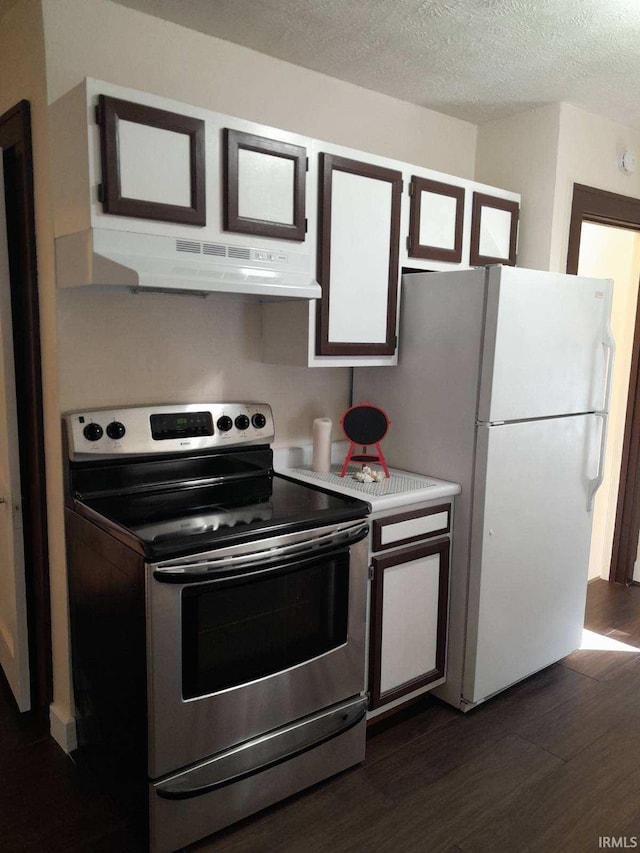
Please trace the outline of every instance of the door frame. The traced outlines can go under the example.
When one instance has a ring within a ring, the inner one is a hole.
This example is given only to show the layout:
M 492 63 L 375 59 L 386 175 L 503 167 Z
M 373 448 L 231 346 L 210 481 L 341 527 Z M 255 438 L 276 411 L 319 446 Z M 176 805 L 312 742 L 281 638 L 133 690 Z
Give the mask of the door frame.
M 620 479 L 609 581 L 628 585 L 632 580 L 640 527 L 640 308 L 640 301 L 636 313 L 620 475 Z M 582 222 L 591 222 L 640 232 L 640 199 L 629 197 L 579 184 L 574 184 L 566 269 L 566 273 L 577 274 Z
M 3 151 L 8 239 L 17 407 L 20 426 L 20 474 L 22 497 L 28 632 L 31 681 L 31 709 L 35 717 L 48 732 L 48 708 L 52 698 L 52 660 L 48 546 L 39 309 L 30 106 L 29 101 L 23 100 L 0 116 L 0 147 Z

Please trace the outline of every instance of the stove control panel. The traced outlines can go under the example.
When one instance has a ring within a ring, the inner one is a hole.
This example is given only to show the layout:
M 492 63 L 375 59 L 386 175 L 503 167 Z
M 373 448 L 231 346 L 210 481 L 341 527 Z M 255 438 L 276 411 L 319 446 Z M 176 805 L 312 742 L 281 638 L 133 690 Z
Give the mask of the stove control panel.
M 270 444 L 274 436 L 274 425 L 271 407 L 264 403 L 231 402 L 222 403 L 135 407 L 96 410 L 68 413 L 64 417 L 70 459 L 105 458 L 115 456 L 190 452 L 212 448 L 237 447 L 261 444 Z

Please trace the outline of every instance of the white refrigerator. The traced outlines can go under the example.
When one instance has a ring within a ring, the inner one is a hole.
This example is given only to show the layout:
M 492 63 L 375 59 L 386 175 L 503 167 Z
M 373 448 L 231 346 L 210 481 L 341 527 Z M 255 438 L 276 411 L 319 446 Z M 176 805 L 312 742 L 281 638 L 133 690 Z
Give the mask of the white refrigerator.
M 354 370 L 354 402 L 368 401 L 383 408 L 392 422 L 383 449 L 390 465 L 459 482 L 463 490 L 456 500 L 452 555 L 447 682 L 434 693 L 464 711 L 580 647 L 586 596 L 593 497 L 602 479 L 614 346 L 609 326 L 612 281 L 497 266 L 461 271 L 403 276 L 399 366 Z

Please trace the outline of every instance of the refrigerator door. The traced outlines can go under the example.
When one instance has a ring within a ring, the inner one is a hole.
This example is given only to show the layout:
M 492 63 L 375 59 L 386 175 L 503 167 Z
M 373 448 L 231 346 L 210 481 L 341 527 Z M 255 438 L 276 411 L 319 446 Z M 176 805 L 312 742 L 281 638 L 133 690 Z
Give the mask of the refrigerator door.
M 593 414 L 478 428 L 469 584 L 468 617 L 462 698 L 474 704 L 556 661 L 580 646 L 586 596 L 592 514 L 587 510 L 589 483 L 597 470 L 601 419 Z
M 478 419 L 482 422 L 509 421 L 592 411 L 604 409 L 607 374 L 612 360 L 613 344 L 609 324 L 612 281 L 498 266 L 488 268 L 488 286 Z

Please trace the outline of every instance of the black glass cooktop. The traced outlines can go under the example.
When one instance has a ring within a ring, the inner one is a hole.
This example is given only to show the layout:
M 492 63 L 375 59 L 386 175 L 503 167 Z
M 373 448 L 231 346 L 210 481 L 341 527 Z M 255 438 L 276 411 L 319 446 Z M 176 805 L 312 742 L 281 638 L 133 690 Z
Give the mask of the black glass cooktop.
M 291 481 L 277 475 L 264 474 L 213 484 L 186 483 L 163 486 L 155 485 L 151 490 L 139 489 L 133 492 L 83 496 L 80 502 L 94 514 L 111 522 L 126 531 L 141 543 L 148 560 L 158 560 L 194 553 L 240 540 L 247 540 L 273 533 L 303 529 L 366 516 L 371 507 L 363 501 L 338 495 Z

